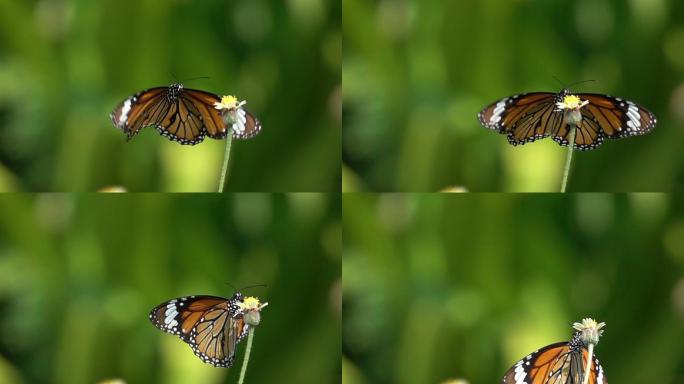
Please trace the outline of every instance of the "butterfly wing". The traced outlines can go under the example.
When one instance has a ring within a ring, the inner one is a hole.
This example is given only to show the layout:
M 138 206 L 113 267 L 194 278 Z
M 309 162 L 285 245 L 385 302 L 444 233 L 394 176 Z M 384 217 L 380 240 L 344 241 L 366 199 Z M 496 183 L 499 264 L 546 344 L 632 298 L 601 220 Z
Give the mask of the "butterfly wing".
M 242 315 L 234 317 L 230 317 L 227 329 L 226 328 L 227 336 L 225 342 L 225 348 L 229 356 L 233 356 L 235 352 L 235 349 L 238 343 L 243 340 L 249 330 L 249 325 L 244 322 Z
M 217 95 L 199 90 L 187 89 L 183 93 L 184 97 L 192 101 L 198 108 L 200 113 L 200 117 L 205 123 L 208 136 L 212 138 L 219 139 L 224 138 L 227 133 L 227 127 L 221 114 L 221 110 L 215 109 L 214 104 L 220 102 L 221 98 Z M 237 118 L 236 122 L 232 127 L 233 137 L 240 139 L 248 139 L 257 135 L 261 129 L 261 122 L 249 112 L 241 108 L 237 110 Z
M 200 143 L 205 138 L 206 132 L 205 124 L 198 110 L 199 106 L 189 101 L 181 95 L 174 100 L 166 100 L 167 107 L 166 111 L 163 115 L 159 113 L 153 113 L 145 124 L 155 126 L 161 135 L 185 145 L 194 145 Z M 159 112 L 165 109 L 160 107 Z
M 578 132 L 587 137 L 597 136 L 601 138 L 606 137 L 614 139 L 647 134 L 654 128 L 657 122 L 657 118 L 648 110 L 634 102 L 611 96 L 599 94 L 579 94 L 580 99 L 589 101 L 588 105 L 582 108 L 583 119 L 583 123 Z M 578 141 L 579 146 L 588 143 L 588 140 L 583 143 Z M 592 149 L 590 145 L 588 148 L 582 148 L 578 146 L 579 149 Z
M 188 296 L 170 300 L 161 304 L 153 309 L 149 316 L 152 323 L 158 328 L 166 332 L 177 335 L 184 341 L 190 345 L 194 353 L 203 361 L 218 367 L 230 367 L 234 359 L 235 347 L 244 337 L 248 329 L 242 318 L 239 308 L 234 300 L 211 296 Z
M 168 87 L 156 87 L 139 92 L 134 95 L 127 98 L 118 105 L 110 114 L 110 118 L 114 126 L 126 133 L 129 140 L 138 133 L 150 112 L 150 108 L 159 107 L 164 100 L 164 95 Z
M 555 376 L 558 377 L 558 373 L 563 372 L 563 368 L 570 363 L 570 351 L 567 341 L 553 344 L 547 346 L 530 354 L 519 361 L 507 371 L 502 380 L 502 384 L 544 384 L 553 382 L 548 380 Z
M 557 94 L 542 92 L 516 95 L 505 98 L 491 104 L 482 110 L 478 116 L 480 123 L 488 128 L 507 135 L 509 142 L 513 145 L 525 144 L 549 136 L 557 136 L 563 123 L 563 112 L 556 110 L 554 100 Z

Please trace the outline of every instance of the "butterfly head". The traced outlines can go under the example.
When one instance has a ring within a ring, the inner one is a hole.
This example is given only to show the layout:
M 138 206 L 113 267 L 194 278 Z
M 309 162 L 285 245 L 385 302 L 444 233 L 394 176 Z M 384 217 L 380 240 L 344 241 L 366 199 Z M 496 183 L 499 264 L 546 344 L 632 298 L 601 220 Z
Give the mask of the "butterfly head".
M 183 86 L 183 84 L 179 83 L 175 83 L 171 85 L 168 87 L 167 97 L 171 102 L 175 102 L 178 98 L 182 92 Z
M 244 300 L 244 298 L 243 294 L 239 292 L 235 292 L 231 299 L 231 301 L 234 301 L 240 303 Z

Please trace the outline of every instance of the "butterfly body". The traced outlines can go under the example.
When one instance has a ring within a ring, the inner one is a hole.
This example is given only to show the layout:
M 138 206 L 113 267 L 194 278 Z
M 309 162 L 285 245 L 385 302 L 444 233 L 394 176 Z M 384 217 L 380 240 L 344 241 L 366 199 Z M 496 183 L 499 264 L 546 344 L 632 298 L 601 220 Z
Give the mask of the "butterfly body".
M 580 333 L 576 332 L 570 341 L 552 344 L 531 353 L 519 361 L 507 371 L 500 384 L 581 384 L 584 376 L 584 371 L 589 352 L 580 339 Z M 588 384 L 607 384 L 607 380 L 599 360 L 594 355 Z
M 143 128 L 153 125 L 161 135 L 185 145 L 192 145 L 202 142 L 206 136 L 215 139 L 223 139 L 230 131 L 235 138 L 246 139 L 253 137 L 261 131 L 261 124 L 252 114 L 242 108 L 242 103 L 237 104 L 232 108 L 223 108 L 221 96 L 204 91 L 184 88 L 183 84 L 178 83 L 165 87 L 155 87 L 141 91 L 121 102 L 110 114 L 110 118 L 114 126 L 122 130 L 129 140 Z
M 562 146 L 569 145 L 571 126 L 575 126 L 575 138 L 574 147 L 580 150 L 591 150 L 601 145 L 606 137 L 614 139 L 646 134 L 651 131 L 657 122 L 656 117 L 643 107 L 631 101 L 611 96 L 599 94 L 572 94 L 568 88 L 558 93 L 539 92 L 525 93 L 504 98 L 489 105 L 479 113 L 478 118 L 483 126 L 506 135 L 510 144 L 520 145 L 546 137 L 550 137 Z M 578 124 L 569 124 L 568 118 L 571 111 L 580 111 Z
M 241 293 L 236 293 L 229 299 L 213 296 L 189 296 L 177 298 L 161 303 L 150 312 L 149 318 L 153 325 L 161 330 L 178 336 L 185 342 L 190 345 L 194 353 L 204 362 L 219 367 L 230 367 L 233 363 L 236 346 L 247 334 L 250 326 L 245 323 L 243 316 L 245 312 L 243 304 L 245 299 Z

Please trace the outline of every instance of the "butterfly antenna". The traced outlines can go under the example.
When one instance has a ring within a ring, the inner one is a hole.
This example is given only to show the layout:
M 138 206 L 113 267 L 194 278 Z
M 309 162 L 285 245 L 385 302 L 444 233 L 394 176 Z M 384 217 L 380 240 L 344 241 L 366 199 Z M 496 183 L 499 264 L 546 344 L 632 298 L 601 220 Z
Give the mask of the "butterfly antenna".
M 267 284 L 256 284 L 258 285 L 253 285 L 242 287 L 241 291 L 243 291 L 247 289 L 258 287 L 267 287 Z
M 562 88 L 566 88 L 565 84 L 557 77 L 554 75 L 551 76 L 560 84 Z
M 207 76 L 203 76 L 201 77 L 197 77 L 193 78 L 185 79 L 182 81 L 183 83 L 195 80 L 204 79 L 209 79 L 211 78 Z
M 225 284 L 232 288 L 234 291 L 234 293 L 239 291 L 236 287 L 231 284 L 227 282 L 225 282 Z
M 577 85 L 579 84 L 591 82 L 595 82 L 597 80 L 593 80 L 593 79 L 591 80 L 585 80 L 573 83 L 568 86 L 572 86 Z

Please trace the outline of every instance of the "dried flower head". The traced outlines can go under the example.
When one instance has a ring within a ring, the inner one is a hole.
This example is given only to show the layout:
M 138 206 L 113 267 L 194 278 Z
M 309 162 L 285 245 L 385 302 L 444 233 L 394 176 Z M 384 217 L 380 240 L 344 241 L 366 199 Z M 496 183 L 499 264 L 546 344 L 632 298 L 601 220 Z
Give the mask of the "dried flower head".
M 581 333 L 580 336 L 580 340 L 587 346 L 590 344 L 597 345 L 600 337 L 601 337 L 604 331 L 602 328 L 606 325 L 604 322 L 598 323 L 592 318 L 584 318 L 581 323 L 577 322 L 572 325 L 574 329 Z

